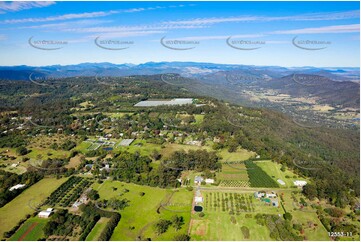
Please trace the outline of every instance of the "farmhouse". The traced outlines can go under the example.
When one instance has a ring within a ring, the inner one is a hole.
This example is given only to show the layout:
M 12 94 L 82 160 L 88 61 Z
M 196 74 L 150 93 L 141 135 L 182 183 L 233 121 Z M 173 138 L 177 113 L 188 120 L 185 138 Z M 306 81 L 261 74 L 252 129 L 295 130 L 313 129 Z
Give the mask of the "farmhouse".
M 276 198 L 277 196 L 278 195 L 274 192 L 273 191 L 269 193 L 270 192 L 259 191 L 254 193 L 254 197 L 259 199 L 260 198 Z
M 306 185 L 308 183 L 306 181 L 296 180 L 295 182 L 294 180 L 294 185 L 300 187 L 302 187 Z
M 194 183 L 200 184 L 204 179 L 202 179 L 204 178 L 200 176 L 196 176 L 194 180 Z
M 27 185 L 25 184 L 18 184 L 14 186 L 12 186 L 9 190 L 11 191 L 19 189 L 21 189 Z
M 105 171 L 109 172 L 110 168 L 109 164 L 106 164 L 105 167 L 98 169 L 101 171 L 105 170 Z
M 190 141 L 186 142 L 186 144 L 191 145 L 198 146 L 202 146 L 202 142 L 201 141 L 193 140 L 194 141 Z M 181 136 L 181 135 L 182 134 L 178 135 Z
M 254 193 L 255 198 L 263 198 L 265 196 L 265 192 L 259 191 Z
M 272 193 L 266 193 L 266 197 L 269 198 L 276 198 L 277 196 L 278 195 L 274 192 L 270 192 Z
M 51 216 L 51 215 L 54 211 L 54 210 L 53 208 L 49 208 L 44 211 L 39 212 L 38 217 L 41 218 L 47 218 Z

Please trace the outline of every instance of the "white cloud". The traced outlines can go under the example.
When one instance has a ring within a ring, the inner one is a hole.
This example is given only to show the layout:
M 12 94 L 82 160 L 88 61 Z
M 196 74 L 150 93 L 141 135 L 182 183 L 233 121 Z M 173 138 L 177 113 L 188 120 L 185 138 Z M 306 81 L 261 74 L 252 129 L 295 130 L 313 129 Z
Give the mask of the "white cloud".
M 40 18 L 31 18 L 15 19 L 11 19 L 5 20 L 0 22 L 0 24 L 8 24 L 25 23 L 46 22 L 54 21 L 69 20 L 75 19 L 90 18 L 103 17 L 115 14 L 124 13 L 131 13 L 138 12 L 147 11 L 165 8 L 169 8 L 170 7 L 165 7 L 155 6 L 157 7 L 139 8 L 135 8 L 123 10 L 102 11 L 94 12 L 76 13 L 60 15 L 56 16 L 52 16 Z M 30 2 L 28 3 L 33 3 L 34 7 L 38 2 Z M 41 4 L 45 2 L 40 2 L 39 5 L 43 5 L 45 6 L 47 4 Z M 182 7 L 185 5 L 176 5 L 178 6 L 173 6 L 176 7 Z M 17 7 L 13 6 L 14 10 Z M 0 6 L 0 12 L 1 10 L 1 4 Z
M 12 2 L 0 2 L 0 13 L 13 12 L 25 10 L 34 8 L 38 8 L 45 7 L 55 4 L 55 2 L 51 1 L 33 2 L 29 1 L 23 2 L 18 1 L 14 1 Z
M 35 25 L 27 26 L 23 26 L 12 28 L 7 28 L 10 29 L 46 29 L 51 30 L 62 31 L 62 29 L 66 29 L 71 28 L 74 26 L 81 27 L 85 27 L 91 25 L 95 25 L 113 22 L 109 20 L 84 19 L 82 20 L 72 21 L 56 23 L 46 24 Z
M 230 37 L 232 37 L 232 39 L 236 39 L 245 38 L 245 39 L 252 38 L 259 38 L 265 36 L 261 34 L 249 34 L 247 35 L 231 35 L 233 36 L 228 35 L 224 35 L 206 36 L 198 36 L 180 37 L 180 38 L 168 36 L 165 38 L 170 39 L 180 40 L 191 41 L 195 41 L 214 40 L 225 40 Z M 157 41 L 159 41 L 158 39 Z
M 92 35 L 88 37 L 94 39 L 100 37 L 101 39 L 110 38 L 123 38 L 136 37 L 150 35 L 157 34 L 161 34 L 166 32 L 164 31 L 131 31 L 127 32 L 119 32 L 105 33 L 98 35 Z
M 191 25 L 140 25 L 138 26 L 120 26 L 100 27 L 78 28 L 74 28 L 64 29 L 62 30 L 67 32 L 84 33 L 102 33 L 121 32 L 142 31 L 160 31 L 176 29 L 189 29 L 200 28 L 204 28 L 207 26 Z
M 308 28 L 289 30 L 283 30 L 271 32 L 270 34 L 318 34 L 337 33 L 353 33 L 360 32 L 360 25 L 358 24 L 352 24 L 350 25 L 340 25 L 328 26 L 313 28 Z
M 31 18 L 19 19 L 5 20 L 1 22 L 0 23 L 12 24 L 17 23 L 22 23 L 41 22 L 58 21 L 65 20 L 80 19 L 85 18 L 89 18 L 102 17 L 118 13 L 118 11 L 109 11 L 107 12 L 101 11 L 97 12 L 93 12 L 74 14 L 67 14 L 42 18 Z

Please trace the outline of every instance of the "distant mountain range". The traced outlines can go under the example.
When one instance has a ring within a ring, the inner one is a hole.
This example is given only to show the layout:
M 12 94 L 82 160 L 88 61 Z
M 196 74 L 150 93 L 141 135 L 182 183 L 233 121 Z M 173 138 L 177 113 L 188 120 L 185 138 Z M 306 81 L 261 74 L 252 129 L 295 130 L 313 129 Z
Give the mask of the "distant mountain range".
M 270 90 L 300 98 L 316 97 L 319 103 L 345 107 L 359 108 L 359 96 L 360 68 L 338 67 L 327 68 L 309 67 L 296 67 L 290 68 L 275 66 L 261 66 L 188 62 L 148 62 L 143 64 L 84 63 L 73 65 L 57 65 L 37 67 L 25 66 L 4 66 L 0 67 L 0 79 L 11 80 L 21 80 L 28 81 L 33 79 L 46 81 L 47 78 L 55 78 L 85 76 L 107 76 L 116 77 L 136 75 L 155 75 L 173 73 L 184 79 L 180 80 L 185 86 L 190 79 L 193 87 L 199 94 L 203 94 L 230 101 L 237 103 L 242 103 L 247 102 L 247 95 L 242 95 L 246 91 L 256 91 L 261 92 L 265 90 Z M 175 80 L 164 81 L 170 84 Z
M 233 71 L 259 77 L 269 76 L 271 78 L 277 78 L 296 73 L 306 74 L 321 75 L 329 78 L 335 81 L 352 81 L 359 82 L 360 76 L 360 68 L 337 67 L 329 68 L 303 67 L 288 68 L 276 66 L 261 66 L 245 65 L 223 64 L 208 63 L 188 62 L 148 62 L 143 64 L 123 64 L 101 63 L 85 63 L 73 65 L 57 65 L 36 67 L 28 66 L 4 66 L 0 67 L 0 79 L 17 80 L 28 80 L 31 73 L 37 76 L 65 77 L 82 76 L 118 76 L 141 75 L 149 75 L 169 73 L 176 73 L 185 77 L 200 78 L 202 79 L 208 75 L 217 75 L 218 72 Z

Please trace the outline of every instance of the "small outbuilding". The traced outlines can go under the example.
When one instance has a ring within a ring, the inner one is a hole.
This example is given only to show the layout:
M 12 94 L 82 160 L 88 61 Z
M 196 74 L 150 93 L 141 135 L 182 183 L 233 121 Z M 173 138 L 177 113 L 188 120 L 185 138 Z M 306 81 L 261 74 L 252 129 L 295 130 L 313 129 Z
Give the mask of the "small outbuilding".
M 12 186 L 9 190 L 11 191 L 24 188 L 26 185 L 27 184 L 18 184 L 14 186 Z
M 206 178 L 208 179 L 205 179 L 206 184 L 213 184 L 215 182 L 214 179 Z
M 39 212 L 38 217 L 41 218 L 48 218 L 53 214 L 54 210 L 53 208 L 49 208 L 44 211 Z
M 196 196 L 195 199 L 195 203 L 203 203 L 203 197 L 200 197 Z

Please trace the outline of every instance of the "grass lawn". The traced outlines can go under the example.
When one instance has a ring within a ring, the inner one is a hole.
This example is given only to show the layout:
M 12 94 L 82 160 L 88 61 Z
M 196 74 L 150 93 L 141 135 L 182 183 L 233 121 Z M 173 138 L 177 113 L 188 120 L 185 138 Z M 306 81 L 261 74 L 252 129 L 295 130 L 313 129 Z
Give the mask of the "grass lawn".
M 221 180 L 243 180 L 248 181 L 248 174 L 246 168 L 246 166 L 242 163 L 240 164 L 222 164 L 222 172 L 218 173 L 218 174 L 217 178 Z
M 0 209 L 0 236 L 2 237 L 4 232 L 8 231 L 12 228 L 17 224 L 19 220 L 23 219 L 28 214 L 32 214 L 34 211 L 33 207 L 35 206 L 45 199 L 59 186 L 64 182 L 65 182 L 67 178 L 58 179 L 52 178 L 45 178 L 30 187 L 23 192 L 10 202 L 1 208 Z
M 88 235 L 86 239 L 86 241 L 97 241 L 99 237 L 106 225 L 110 219 L 111 218 L 108 218 L 102 217 L 96 224 L 92 230 Z
M 80 155 L 76 155 L 75 157 L 70 158 L 70 160 L 68 164 L 64 166 L 67 168 L 77 168 L 81 163 L 81 158 L 84 156 Z
M 201 124 L 202 123 L 204 119 L 204 115 L 200 114 L 195 114 L 194 116 L 196 121 L 195 124 Z
M 48 148 L 31 148 L 31 152 L 28 154 L 24 156 L 27 157 L 31 159 L 40 159 L 45 160 L 49 158 L 66 158 L 70 155 L 70 151 L 56 150 L 55 150 Z
M 303 225 L 305 235 L 307 240 L 314 240 L 312 241 L 319 240 L 330 240 L 329 235 L 328 237 L 328 232 L 324 227 L 318 218 L 316 212 L 312 212 L 312 213 L 308 212 L 296 211 L 290 211 L 293 217 L 293 223 L 297 223 Z
M 238 148 L 236 152 L 229 153 L 227 149 L 224 149 L 220 150 L 218 154 L 222 157 L 222 161 L 243 161 L 253 157 L 257 154 L 256 153 L 251 151 L 245 150 L 247 149 Z
M 89 142 L 84 141 L 82 142 L 77 146 L 73 149 L 79 151 L 84 154 L 88 152 L 89 151 L 88 149 L 92 144 L 93 143 Z
M 29 218 L 20 228 L 9 240 L 12 241 L 19 241 L 19 239 L 26 241 L 36 241 L 44 236 L 43 229 L 48 220 L 43 218 L 33 217 L 34 218 Z M 28 233 L 25 236 L 24 238 L 24 233 Z
M 115 229 L 111 240 L 136 240 L 139 235 L 142 239 L 147 238 L 152 238 L 152 240 L 172 240 L 176 233 L 186 233 L 189 222 L 192 197 L 194 192 L 190 192 L 184 189 L 180 189 L 172 195 L 172 190 L 168 189 L 155 188 L 151 187 L 125 183 L 116 181 L 106 181 L 102 184 L 93 184 L 93 188 L 99 191 L 100 199 L 108 199 L 115 197 L 121 199 L 125 198 L 130 200 L 129 206 L 123 210 L 119 211 L 121 215 L 121 219 L 118 225 Z M 185 224 L 182 226 L 181 230 L 176 232 L 173 227 L 170 227 L 167 232 L 159 236 L 156 235 L 154 229 L 154 225 L 160 218 L 169 219 L 175 215 L 183 216 Z M 120 196 L 124 189 L 128 189 L 130 191 Z M 145 196 L 140 196 L 139 192 L 144 192 Z M 166 209 L 159 207 L 163 203 Z M 113 187 L 118 189 L 114 191 Z
M 266 226 L 257 225 L 255 217 L 245 219 L 245 213 L 241 213 L 239 216 L 235 215 L 229 215 L 228 213 L 210 212 L 205 212 L 206 216 L 202 218 L 198 218 L 198 214 L 194 214 L 194 220 L 192 220 L 191 235 L 192 240 L 198 240 L 202 241 L 207 240 L 216 241 L 245 240 L 240 227 L 244 226 L 248 227 L 250 232 L 250 236 L 249 240 L 263 241 L 272 239 L 269 236 L 269 232 Z M 233 216 L 236 222 L 235 224 L 231 222 L 231 217 Z
M 26 172 L 27 170 L 28 169 L 20 164 L 19 166 L 15 167 L 13 167 L 10 165 L 5 168 L 1 168 L 4 170 L 8 172 L 10 172 L 18 174 L 22 174 Z M 7 164 L 9 163 L 4 163 Z
M 152 143 L 147 143 L 145 140 L 137 139 L 129 146 L 118 146 L 118 142 L 116 145 L 115 143 L 115 152 L 123 151 L 127 151 L 131 153 L 135 153 L 137 150 L 141 155 L 146 156 L 151 155 L 153 151 L 156 150 L 160 151 L 161 149 L 161 145 Z M 120 140 L 119 143 L 121 142 Z
M 256 222 L 255 215 L 259 213 L 276 214 L 282 214 L 283 212 L 282 208 L 269 206 L 259 200 L 254 198 L 253 193 L 246 192 L 238 193 L 232 192 L 233 202 L 229 202 L 230 194 L 231 193 L 202 191 L 202 195 L 205 199 L 203 204 L 205 216 L 206 217 L 200 218 L 197 213 L 192 215 L 191 234 L 191 238 L 194 240 L 212 240 L 216 241 L 227 240 L 247 240 L 243 235 L 240 227 L 244 226 L 248 227 L 250 234 L 249 240 L 271 240 L 269 236 L 269 231 L 267 227 L 259 225 Z M 249 212 L 241 211 L 237 213 L 237 209 L 235 197 L 236 194 L 245 198 L 245 203 Z M 236 213 L 233 215 L 228 214 L 232 209 Z M 224 206 L 224 210 L 222 206 L 222 200 L 227 201 Z M 251 214 L 250 218 L 244 216 L 247 214 Z M 230 221 L 233 216 L 234 222 Z M 217 202 L 219 198 L 221 202 Z
M 277 182 L 277 184 L 281 187 L 291 187 L 295 185 L 292 183 L 296 180 L 304 180 L 308 181 L 309 180 L 300 177 L 295 174 L 291 171 L 287 169 L 283 173 L 281 170 L 282 165 L 271 161 L 272 160 L 266 160 L 264 161 L 255 161 L 256 164 L 264 171 L 274 180 L 277 181 L 277 179 L 279 179 L 283 180 L 286 184 L 285 186 L 281 185 Z M 297 179 L 292 177 L 297 176 Z M 286 178 L 287 175 L 290 178 Z
M 106 112 L 108 113 L 103 113 L 103 114 L 112 118 L 121 118 L 127 114 L 130 115 L 134 114 L 132 113 L 128 113 L 120 112 L 110 113 Z
M 204 149 L 208 151 L 213 151 L 211 147 L 207 146 L 197 146 L 191 145 L 173 144 L 167 144 L 164 149 L 161 150 L 161 155 L 162 153 L 163 157 L 169 157 L 173 152 L 177 151 L 182 150 L 182 149 L 186 151 L 193 150 L 204 150 Z
M 241 229 L 242 226 L 247 226 L 250 231 L 250 240 L 270 240 L 268 229 L 264 226 L 257 225 L 254 216 L 258 213 L 270 213 L 277 214 L 282 213 L 281 208 L 271 207 L 253 197 L 253 193 L 237 193 L 238 194 L 246 198 L 247 204 L 252 201 L 252 205 L 247 205 L 248 209 L 252 208 L 253 211 L 236 213 L 237 209 L 234 203 L 233 207 L 228 201 L 225 206 L 225 210 L 222 209 L 221 202 L 218 204 L 218 199 L 222 200 L 229 196 L 229 192 L 228 194 L 221 192 L 202 192 L 202 194 L 205 198 L 204 203 L 204 209 L 205 217 L 201 218 L 196 214 L 193 215 L 191 233 L 191 237 L 195 240 L 242 240 L 246 239 L 243 235 Z M 245 214 L 251 214 L 252 218 L 245 218 Z M 234 215 L 229 214 L 230 210 L 236 211 Z M 234 222 L 230 221 L 233 216 Z M 236 193 L 232 192 L 234 198 Z M 216 203 L 219 205 L 215 206 Z M 218 229 L 211 229 L 216 228 Z

